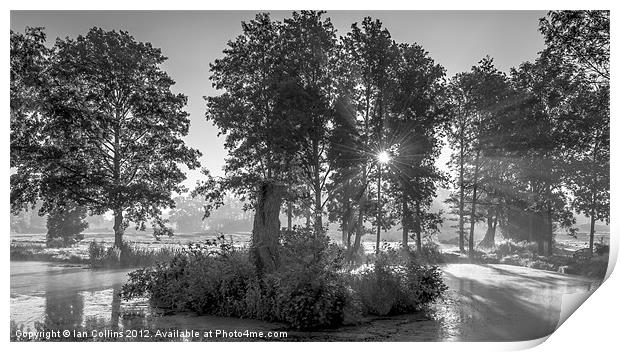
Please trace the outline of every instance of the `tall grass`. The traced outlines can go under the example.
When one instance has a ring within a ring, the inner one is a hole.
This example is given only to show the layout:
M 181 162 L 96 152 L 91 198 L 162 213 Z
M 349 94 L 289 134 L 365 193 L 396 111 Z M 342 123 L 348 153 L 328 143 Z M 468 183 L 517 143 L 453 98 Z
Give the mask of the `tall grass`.
M 32 243 L 28 242 L 22 243 L 16 242 L 12 242 L 10 246 L 10 260 L 15 261 L 41 261 L 58 262 L 76 264 L 87 264 L 88 260 L 84 257 L 77 254 L 70 248 L 56 248 L 50 249 L 43 243 Z
M 89 254 L 89 262 L 93 268 L 110 268 L 121 267 L 126 268 L 152 266 L 157 263 L 169 261 L 182 250 L 178 247 L 171 246 L 158 248 L 153 248 L 125 242 L 121 248 L 114 247 L 101 242 L 92 241 L 89 246 L 88 250 Z

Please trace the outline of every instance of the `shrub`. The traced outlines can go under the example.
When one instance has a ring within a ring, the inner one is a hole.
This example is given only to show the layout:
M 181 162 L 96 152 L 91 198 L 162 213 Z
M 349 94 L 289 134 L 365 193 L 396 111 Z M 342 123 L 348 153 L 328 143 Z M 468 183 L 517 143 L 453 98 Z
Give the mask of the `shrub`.
M 386 315 L 392 312 L 395 305 L 398 299 L 400 284 L 396 273 L 394 267 L 389 265 L 385 256 L 381 255 L 375 260 L 374 267 L 367 267 L 351 277 L 351 286 L 359 295 L 363 309 L 367 313 L 378 315 Z
M 66 247 L 65 241 L 64 239 L 59 237 L 53 238 L 48 237 L 46 240 L 46 244 L 47 248 L 59 248 Z
M 177 252 L 170 261 L 156 264 L 155 266 L 138 270 L 129 274 L 129 282 L 123 287 L 122 295 L 127 298 L 142 296 L 148 296 L 154 306 L 164 308 L 178 310 L 190 310 L 200 313 L 227 316 L 244 316 L 245 309 L 242 303 L 248 290 L 250 281 L 255 275 L 252 267 L 249 262 L 246 251 L 239 251 L 220 243 L 220 251 L 213 250 L 214 242 L 208 241 L 202 244 L 194 244 Z
M 89 254 L 89 259 L 92 267 L 98 266 L 104 259 L 105 255 L 107 251 L 104 245 L 95 241 L 91 241 L 93 242 L 90 242 L 88 250 Z
M 609 254 L 609 253 L 610 248 L 609 245 L 602 243 L 594 243 L 593 250 L 593 252 L 597 254 L 598 255 L 604 255 Z
M 259 278 L 250 262 L 248 252 L 220 244 L 218 251 L 209 251 L 204 245 L 193 245 L 177 254 L 167 263 L 161 263 L 151 268 L 140 269 L 129 274 L 129 282 L 123 287 L 122 296 L 128 299 L 139 296 L 148 296 L 154 306 L 177 310 L 189 310 L 204 314 L 250 318 L 286 322 L 293 328 L 303 330 L 340 325 L 344 320 L 344 308 L 347 301 L 347 291 L 337 271 L 343 256 L 342 250 L 332 245 L 322 236 L 314 236 L 298 231 L 284 237 L 281 254 L 282 264 L 279 270 Z
M 439 245 L 431 241 L 426 241 L 422 244 L 421 253 L 416 253 L 417 260 L 421 262 L 432 264 L 442 263 L 445 262 L 443 255 L 440 249 Z
M 338 326 L 343 323 L 347 291 L 339 273 L 343 266 L 345 258 L 345 252 L 338 246 L 329 242 L 328 238 L 321 233 L 317 234 L 307 229 L 296 229 L 283 235 L 282 258 L 283 264 L 277 274 L 279 278 L 278 297 L 280 318 L 294 328 L 304 330 L 317 328 Z
M 295 227 L 293 230 L 282 232 L 281 239 L 282 246 L 280 250 L 281 262 L 280 267 L 284 269 L 291 268 L 294 270 L 305 268 L 310 268 L 335 271 L 341 270 L 345 262 L 346 255 L 346 251 L 337 245 L 330 242 L 329 238 L 321 234 L 315 234 L 312 229 L 302 228 Z
M 285 270 L 280 273 L 281 277 L 277 295 L 279 302 L 278 307 L 279 319 L 286 322 L 296 329 L 304 330 L 341 325 L 344 319 L 344 308 L 346 300 L 346 289 L 342 282 L 336 274 L 323 270 L 313 270 L 292 271 Z
M 380 253 L 373 267 L 368 267 L 356 274 L 350 276 L 351 284 L 354 290 L 358 292 L 364 309 L 368 313 L 378 315 L 385 315 L 412 312 L 418 310 L 422 305 L 435 301 L 447 288 L 443 281 L 441 272 L 438 267 L 419 264 L 415 256 L 401 257 L 404 263 L 393 264 L 390 253 Z
M 412 260 L 405 266 L 405 274 L 403 284 L 403 290 L 405 301 L 399 309 L 409 311 L 417 309 L 422 305 L 433 302 L 439 298 L 448 288 L 443 281 L 441 270 L 437 266 L 421 265 Z
M 284 322 L 294 329 L 305 330 L 337 326 L 358 321 L 363 311 L 379 315 L 416 310 L 422 304 L 436 299 L 445 289 L 438 268 L 419 265 L 412 256 L 401 258 L 401 265 L 392 265 L 388 260 L 395 260 L 395 256 L 380 255 L 373 268 L 354 275 L 346 272 L 344 265 L 346 253 L 324 236 L 305 229 L 294 229 L 283 234 L 280 250 L 280 268 L 259 278 L 250 258 L 248 250 L 236 249 L 221 240 L 214 251 L 212 243 L 193 245 L 175 254 L 171 260 L 129 273 L 129 282 L 124 285 L 121 294 L 125 299 L 141 296 L 149 297 L 152 305 L 173 310 L 189 310 L 204 314 L 241 317 Z

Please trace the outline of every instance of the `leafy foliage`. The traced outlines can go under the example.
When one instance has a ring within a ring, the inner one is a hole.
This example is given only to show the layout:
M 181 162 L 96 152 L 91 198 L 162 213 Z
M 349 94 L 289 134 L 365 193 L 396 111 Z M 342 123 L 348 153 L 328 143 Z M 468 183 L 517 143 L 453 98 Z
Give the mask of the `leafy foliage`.
M 540 20 L 540 30 L 544 36 L 547 45 L 549 49 L 573 62 L 578 63 L 587 72 L 597 80 L 601 79 L 609 81 L 610 39 L 610 12 L 597 10 L 593 11 L 582 11 L 550 11 L 545 18 Z
M 443 282 L 442 274 L 438 267 L 419 264 L 415 258 L 410 256 L 397 262 L 390 259 L 390 253 L 381 252 L 372 266 L 364 269 L 360 273 L 353 274 L 349 277 L 353 290 L 359 294 L 362 305 L 368 313 L 378 315 L 396 314 L 415 311 L 421 308 L 424 304 L 432 302 L 439 298 L 448 288 Z
M 67 204 L 65 205 L 58 205 L 49 213 L 47 220 L 47 234 L 46 238 L 48 246 L 63 247 L 70 246 L 82 240 L 84 236 L 80 233 L 88 227 L 88 223 L 84 220 L 87 214 L 85 207 L 75 205 Z
M 242 317 L 285 322 L 295 329 L 306 330 L 338 326 L 352 319 L 359 319 L 363 308 L 375 313 L 373 305 L 383 302 L 386 296 L 394 298 L 393 306 L 382 314 L 410 311 L 418 309 L 424 304 L 434 300 L 446 289 L 438 268 L 420 265 L 412 259 L 399 269 L 382 258 L 372 276 L 345 274 L 344 251 L 320 234 L 308 229 L 296 229 L 285 232 L 282 240 L 281 257 L 282 264 L 278 270 L 259 277 L 246 249 L 237 249 L 222 238 L 199 245 L 193 245 L 176 254 L 170 261 L 132 272 L 128 283 L 123 287 L 122 296 L 128 299 L 139 296 L 148 296 L 154 306 L 176 310 L 190 310 L 205 314 Z M 381 292 L 376 294 L 371 287 Z
M 186 177 L 179 167 L 182 163 L 191 168 L 197 167 L 199 152 L 187 147 L 181 138 L 189 132 L 189 120 L 183 107 L 188 99 L 183 95 L 170 92 L 174 81 L 159 67 L 166 59 L 159 49 L 153 48 L 151 44 L 138 42 L 126 32 L 106 31 L 94 27 L 86 35 L 58 40 L 53 49 L 45 50 L 41 47 L 44 36 L 36 30 L 28 35 L 34 43 L 28 46 L 38 49 L 38 54 L 27 53 L 27 59 L 14 59 L 12 69 L 15 73 L 12 86 L 28 85 L 19 89 L 36 91 L 38 95 L 31 114 L 21 114 L 19 100 L 13 101 L 12 115 L 19 116 L 20 122 L 12 125 L 11 165 L 16 171 L 11 177 L 11 208 L 16 211 L 39 198 L 43 200 L 43 212 L 49 211 L 57 199 L 68 199 L 87 208 L 96 215 L 113 209 L 118 220 L 115 229 L 120 240 L 129 220 L 144 228 L 147 218 L 154 218 L 156 225 L 162 225 L 161 208 L 173 206 L 172 192 L 182 193 L 183 188 L 180 184 Z M 30 67 L 27 77 L 32 77 L 40 65 L 44 65 L 43 83 L 19 78 L 25 76 L 23 66 Z M 23 38 L 12 34 L 13 51 L 23 56 Z

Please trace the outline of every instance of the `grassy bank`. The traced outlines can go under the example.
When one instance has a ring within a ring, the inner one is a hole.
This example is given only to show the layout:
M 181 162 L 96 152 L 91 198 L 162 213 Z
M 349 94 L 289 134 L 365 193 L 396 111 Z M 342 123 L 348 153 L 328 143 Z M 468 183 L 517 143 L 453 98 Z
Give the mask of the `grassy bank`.
M 77 247 L 61 248 L 47 248 L 46 243 L 26 242 L 17 242 L 15 241 L 11 243 L 10 250 L 10 260 L 15 261 L 43 261 L 64 263 L 73 264 L 90 264 L 88 253 L 85 249 Z
M 180 246 L 169 245 L 151 248 L 146 244 L 142 244 L 126 242 L 121 251 L 110 243 L 93 241 L 88 243 L 81 243 L 72 247 L 58 248 L 48 248 L 45 243 L 33 242 L 24 242 L 12 241 L 10 248 L 10 260 L 17 261 L 42 261 L 72 264 L 84 264 L 89 265 L 94 268 L 131 268 L 149 266 L 153 265 L 157 263 L 170 260 L 176 253 L 180 251 Z

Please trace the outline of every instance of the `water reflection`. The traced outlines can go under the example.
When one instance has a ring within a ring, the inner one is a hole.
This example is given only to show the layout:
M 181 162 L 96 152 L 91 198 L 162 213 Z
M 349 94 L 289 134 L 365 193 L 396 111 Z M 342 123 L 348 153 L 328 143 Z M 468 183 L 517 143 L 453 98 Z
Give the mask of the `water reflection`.
M 116 330 L 122 329 L 121 317 L 124 312 L 129 313 L 134 312 L 133 316 L 146 316 L 142 310 L 150 310 L 145 299 L 122 302 L 120 296 L 121 287 L 127 277 L 127 270 L 92 270 L 77 266 L 63 266 L 40 262 L 11 262 L 11 339 L 16 339 L 16 332 L 42 332 L 56 330 L 82 331 L 89 328 Z M 59 340 L 73 340 L 73 335 L 68 339 L 63 336 Z M 58 336 L 53 336 L 48 339 L 58 339 Z
M 161 310 L 150 308 L 147 299 L 121 300 L 120 293 L 122 285 L 127 279 L 127 270 L 92 270 L 74 266 L 62 267 L 51 263 L 33 262 L 11 262 L 11 340 L 94 341 L 168 341 L 212 340 L 203 336 L 193 336 L 171 335 L 166 333 L 184 330 L 206 331 L 215 330 L 285 331 L 282 325 L 259 321 L 196 315 L 188 313 L 167 314 Z M 70 330 L 70 336 L 46 336 L 44 332 Z M 149 335 L 128 336 L 127 331 L 150 331 Z M 28 332 L 40 334 L 35 337 L 22 335 Z M 254 339 L 235 338 L 233 341 Z M 159 331 L 160 335 L 154 335 Z
M 74 330 L 80 328 L 83 320 L 84 302 L 84 298 L 79 292 L 61 293 L 53 291 L 45 294 L 45 312 L 44 323 L 45 329 L 52 330 L 60 330 L 67 329 Z

